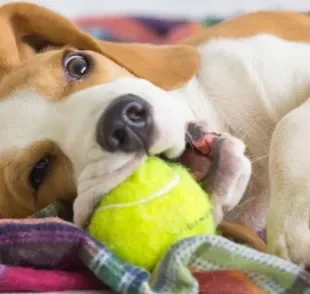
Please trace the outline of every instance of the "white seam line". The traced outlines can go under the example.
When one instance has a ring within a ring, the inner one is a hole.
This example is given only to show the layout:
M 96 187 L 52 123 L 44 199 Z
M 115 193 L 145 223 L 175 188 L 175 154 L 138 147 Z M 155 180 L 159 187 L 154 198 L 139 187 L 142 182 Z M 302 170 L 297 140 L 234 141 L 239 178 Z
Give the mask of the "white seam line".
M 176 173 L 174 174 L 174 178 L 164 187 L 160 190 L 150 195 L 151 196 L 144 197 L 140 200 L 128 203 L 111 204 L 109 205 L 103 206 L 98 209 L 99 211 L 104 210 L 118 208 L 122 208 L 129 207 L 137 205 L 146 203 L 166 194 L 172 190 L 175 186 L 179 184 L 180 180 L 180 175 Z

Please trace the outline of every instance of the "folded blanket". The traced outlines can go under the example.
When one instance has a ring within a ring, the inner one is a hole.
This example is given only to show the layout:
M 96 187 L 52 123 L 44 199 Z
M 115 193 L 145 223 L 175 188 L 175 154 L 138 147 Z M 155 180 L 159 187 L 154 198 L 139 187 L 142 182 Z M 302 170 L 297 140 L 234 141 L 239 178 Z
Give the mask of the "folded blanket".
M 276 257 L 265 254 L 245 246 L 233 242 L 220 236 L 198 236 L 184 240 L 174 246 L 167 254 L 152 275 L 145 270 L 126 263 L 84 232 L 72 224 L 72 204 L 64 202 L 56 202 L 28 219 L 20 220 L 0 219 L 0 293 L 17 292 L 42 292 L 57 293 L 64 290 L 74 294 L 76 289 L 86 294 L 88 289 L 106 291 L 110 288 L 119 293 L 138 294 L 162 294 L 166 293 L 185 294 L 196 293 L 220 294 L 302 293 L 310 293 L 310 274 L 293 264 Z M 144 18 L 110 18 L 79 19 L 75 22 L 97 37 L 111 41 L 134 42 L 172 43 L 202 29 L 207 25 L 217 23 L 221 19 L 209 19 L 202 23 L 194 23 L 183 20 L 175 21 Z
M 170 250 L 152 275 L 143 269 L 127 264 L 104 247 L 84 232 L 70 223 L 53 216 L 59 213 L 63 217 L 68 204 L 57 202 L 38 214 L 39 218 L 20 220 L 0 220 L 0 259 L 2 264 L 0 270 L 0 291 L 6 293 L 16 291 L 55 291 L 79 289 L 106 289 L 107 285 L 119 293 L 138 294 L 169 293 L 174 294 L 206 293 L 210 294 L 221 293 L 245 294 L 272 293 L 308 293 L 310 285 L 310 275 L 297 266 L 274 256 L 264 254 L 245 246 L 237 244 L 220 236 L 198 236 L 184 240 L 177 244 Z M 90 275 L 87 269 L 95 275 L 97 279 Z

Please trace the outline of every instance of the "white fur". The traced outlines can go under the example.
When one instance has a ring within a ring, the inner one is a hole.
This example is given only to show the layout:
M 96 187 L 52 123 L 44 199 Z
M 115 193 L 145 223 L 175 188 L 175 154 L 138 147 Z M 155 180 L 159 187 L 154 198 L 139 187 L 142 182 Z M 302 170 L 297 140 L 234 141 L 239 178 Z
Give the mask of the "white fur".
M 310 233 L 309 229 L 310 211 L 310 170 L 309 149 L 310 125 L 310 100 L 308 99 L 305 103 L 288 113 L 278 124 L 274 132 L 271 143 L 269 169 L 275 172 L 270 176 L 271 194 L 271 201 L 267 224 L 268 242 L 269 250 L 274 253 L 301 265 L 310 265 Z
M 226 218 L 244 222 L 259 230 L 265 226 L 267 210 L 270 202 L 269 214 L 267 227 L 269 248 L 271 252 L 299 263 L 309 263 L 310 236 L 309 231 L 310 207 L 310 187 L 309 183 L 310 173 L 310 160 L 307 146 L 310 140 L 310 111 L 309 102 L 303 104 L 310 95 L 310 44 L 291 42 L 269 35 L 264 34 L 242 39 L 224 39 L 214 40 L 200 47 L 202 59 L 201 68 L 197 78 L 200 87 L 192 90 L 193 95 L 186 98 L 191 107 L 197 115 L 197 119 L 213 120 L 214 131 L 228 131 L 244 141 L 247 147 L 249 156 L 253 162 L 253 170 L 252 179 L 244 199 Z M 269 167 L 268 162 L 269 153 L 272 158 Z M 271 192 L 269 188 L 269 177 L 272 183 Z M 201 95 L 195 95 L 200 88 Z M 274 135 L 273 144 L 269 144 Z

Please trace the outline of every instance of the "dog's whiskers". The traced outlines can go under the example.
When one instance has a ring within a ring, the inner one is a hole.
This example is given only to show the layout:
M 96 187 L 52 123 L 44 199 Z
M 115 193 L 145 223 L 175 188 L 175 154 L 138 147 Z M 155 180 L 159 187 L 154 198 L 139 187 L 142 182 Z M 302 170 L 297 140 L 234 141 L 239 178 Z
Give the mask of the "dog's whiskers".
M 253 131 L 254 127 L 254 126 L 258 124 L 258 122 L 259 122 L 264 118 L 260 118 L 256 120 L 253 124 L 249 126 L 245 132 L 240 138 L 242 140 L 244 140 L 247 135 L 252 131 Z
M 244 207 L 246 207 L 250 205 L 252 203 L 256 201 L 256 195 L 253 194 L 252 196 L 247 199 L 243 200 L 242 202 L 242 199 L 238 205 L 232 210 L 232 214 L 234 218 L 234 219 L 238 219 L 244 212 Z
M 269 157 L 269 154 L 266 154 L 266 155 L 259 157 L 256 158 L 250 161 L 252 162 L 250 163 L 254 163 L 261 160 Z
M 187 131 L 185 133 L 186 141 L 191 148 L 193 149 L 195 148 L 193 144 L 193 139 L 191 134 Z

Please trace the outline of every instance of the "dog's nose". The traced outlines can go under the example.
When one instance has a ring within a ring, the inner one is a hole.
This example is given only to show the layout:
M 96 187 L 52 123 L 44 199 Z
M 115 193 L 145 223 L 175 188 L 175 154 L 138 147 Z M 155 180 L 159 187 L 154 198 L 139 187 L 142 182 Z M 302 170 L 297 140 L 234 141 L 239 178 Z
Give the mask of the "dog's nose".
M 153 129 L 154 128 L 151 108 L 150 104 L 138 96 L 131 94 L 126 94 L 115 99 L 107 108 L 100 118 L 97 127 L 97 141 L 101 147 L 110 152 L 122 151 L 125 152 L 133 152 L 141 150 L 148 150 L 152 141 Z

